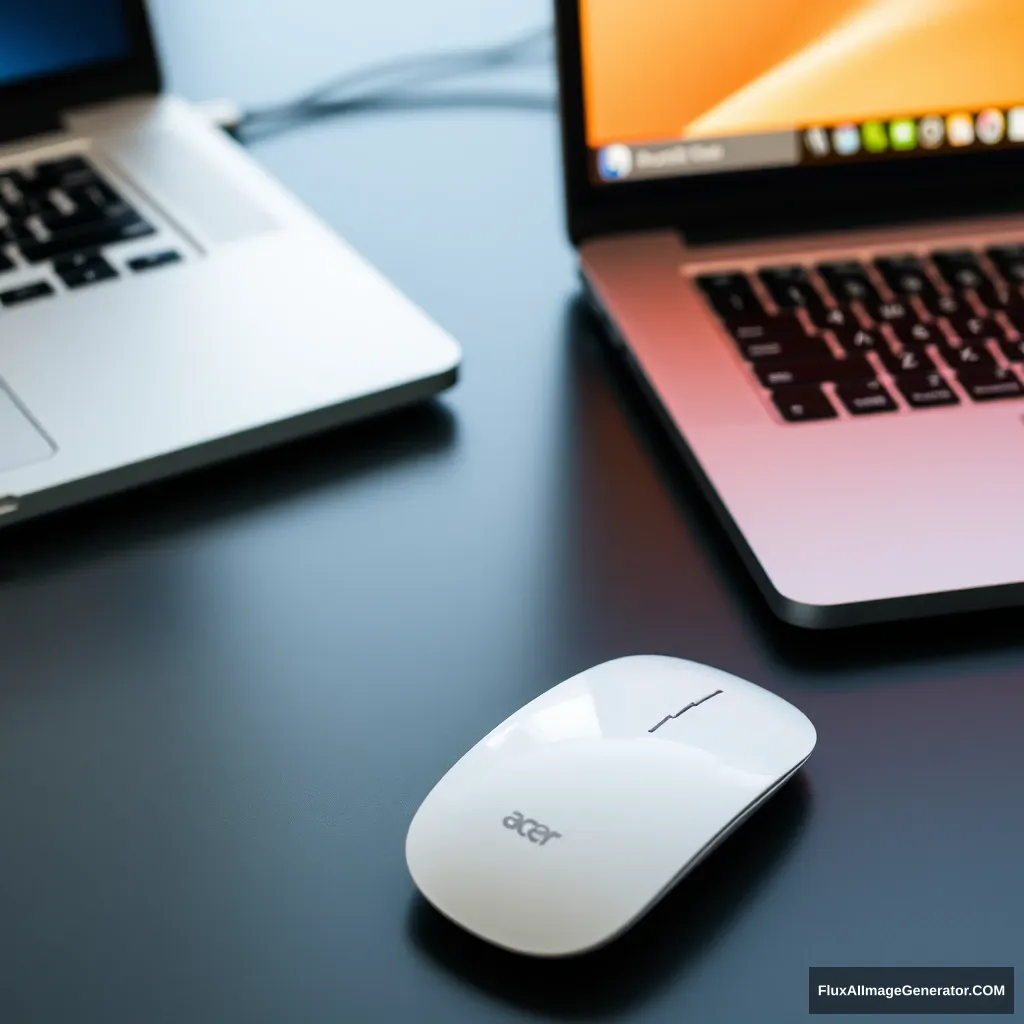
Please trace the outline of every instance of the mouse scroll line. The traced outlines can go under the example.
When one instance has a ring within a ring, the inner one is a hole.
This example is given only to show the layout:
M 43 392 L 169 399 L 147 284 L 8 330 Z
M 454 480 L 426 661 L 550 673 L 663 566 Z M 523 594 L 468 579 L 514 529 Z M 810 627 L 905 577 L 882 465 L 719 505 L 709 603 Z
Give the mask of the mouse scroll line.
M 720 689 L 688 705 L 676 713 L 665 717 L 656 725 L 647 731 L 651 734 L 655 733 L 659 729 L 668 722 L 678 718 L 688 711 L 724 692 Z

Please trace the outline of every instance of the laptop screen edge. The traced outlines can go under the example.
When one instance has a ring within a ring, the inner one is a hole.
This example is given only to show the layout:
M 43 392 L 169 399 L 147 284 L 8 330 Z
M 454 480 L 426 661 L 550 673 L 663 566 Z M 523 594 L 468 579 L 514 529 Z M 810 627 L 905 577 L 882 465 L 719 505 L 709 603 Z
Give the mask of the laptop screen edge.
M 583 0 L 555 0 L 565 203 L 568 234 L 574 243 L 605 234 L 676 227 L 691 240 L 715 241 L 779 234 L 982 215 L 1023 210 L 1024 151 L 1001 151 L 929 157 L 926 181 L 915 167 L 916 161 L 898 161 L 845 166 L 769 168 L 698 177 L 620 183 L 611 188 L 594 185 L 590 171 L 591 155 L 587 145 L 580 11 Z
M 156 94 L 163 89 L 163 81 L 145 0 L 121 0 L 130 41 L 127 57 L 19 80 L 0 86 L 0 144 L 57 129 L 60 125 L 62 111 L 133 95 Z

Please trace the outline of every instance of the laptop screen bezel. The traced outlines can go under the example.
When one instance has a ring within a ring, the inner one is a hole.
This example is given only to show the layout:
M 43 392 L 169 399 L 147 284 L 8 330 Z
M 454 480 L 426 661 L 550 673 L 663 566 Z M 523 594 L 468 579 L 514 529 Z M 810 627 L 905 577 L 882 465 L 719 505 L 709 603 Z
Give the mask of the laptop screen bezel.
M 0 141 L 5 142 L 59 127 L 61 111 L 123 96 L 158 93 L 162 87 L 162 79 L 145 0 L 121 0 L 130 39 L 130 53 L 123 58 L 23 80 L 0 86 Z
M 630 183 L 595 184 L 590 176 L 582 66 L 580 6 L 584 0 L 555 0 L 565 195 L 569 233 L 576 245 L 588 238 L 609 233 L 670 227 L 681 230 L 690 240 L 714 242 L 776 234 L 959 217 L 1024 210 L 1024 150 L 893 158 L 844 166 L 775 168 Z

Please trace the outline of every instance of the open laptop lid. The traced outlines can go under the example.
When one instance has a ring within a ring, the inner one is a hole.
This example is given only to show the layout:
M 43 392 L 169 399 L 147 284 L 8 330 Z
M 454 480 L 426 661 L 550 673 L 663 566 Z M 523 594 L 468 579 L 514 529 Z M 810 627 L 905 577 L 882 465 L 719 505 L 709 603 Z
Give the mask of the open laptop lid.
M 0 143 L 54 129 L 63 110 L 126 95 L 157 92 L 160 88 L 160 76 L 144 0 L 0 0 Z
M 693 242 L 1024 209 L 1024 2 L 1020 0 L 770 0 L 556 0 L 568 217 L 573 241 L 608 232 L 676 226 Z

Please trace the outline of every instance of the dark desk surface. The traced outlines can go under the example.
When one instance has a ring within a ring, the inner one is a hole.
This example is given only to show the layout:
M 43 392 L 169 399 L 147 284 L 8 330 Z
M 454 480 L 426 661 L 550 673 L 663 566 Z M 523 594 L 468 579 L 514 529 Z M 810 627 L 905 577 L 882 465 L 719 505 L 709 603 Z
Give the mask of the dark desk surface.
M 574 261 L 561 233 L 554 118 L 541 113 L 435 112 L 325 125 L 262 145 L 255 154 L 463 341 L 465 382 L 441 403 L 10 533 L 0 545 L 0 1018 L 12 1024 L 198 1024 L 365 1021 L 481 1022 L 550 1019 L 788 1023 L 805 1017 L 808 965 L 1006 965 L 1023 962 L 1024 648 L 1019 614 L 816 637 L 781 627 L 769 617 L 700 498 L 575 305 Z M 627 938 L 588 961 L 545 965 L 514 959 L 467 938 L 420 904 L 403 866 L 407 821 L 435 780 L 483 733 L 539 692 L 588 665 L 631 652 L 661 652 L 708 662 L 762 684 L 798 704 L 817 723 L 820 744 L 804 776 L 740 832 Z M 323 47 L 304 75 L 294 56 L 304 31 L 283 9 L 317 12 L 310 29 L 347 36 L 340 5 L 298 0 L 276 11 L 281 80 L 244 71 L 271 47 L 244 18 L 226 34 L 243 1 L 164 0 L 159 9 L 175 85 L 193 97 L 231 91 L 234 60 L 242 99 L 269 99 L 334 70 Z M 528 25 L 547 5 L 492 3 L 495 29 L 439 18 L 431 46 L 450 28 L 483 39 Z M 379 3 L 378 22 L 404 4 Z M 468 20 L 469 4 L 445 1 Z

